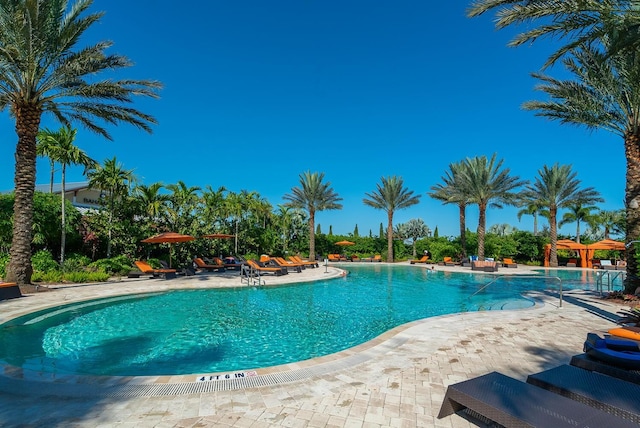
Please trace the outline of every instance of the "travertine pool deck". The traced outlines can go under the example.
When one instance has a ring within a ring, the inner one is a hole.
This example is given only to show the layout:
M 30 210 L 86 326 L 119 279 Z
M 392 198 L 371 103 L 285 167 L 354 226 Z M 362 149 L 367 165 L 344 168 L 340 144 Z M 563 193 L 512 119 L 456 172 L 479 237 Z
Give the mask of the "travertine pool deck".
M 524 381 L 529 374 L 569 362 L 571 356 L 580 353 L 587 333 L 591 331 L 605 331 L 615 325 L 616 313 L 624 307 L 585 292 L 565 292 L 563 307 L 558 309 L 558 296 L 535 294 L 536 305 L 533 309 L 468 313 L 430 318 L 403 325 L 365 344 L 337 354 L 299 363 L 258 370 L 259 386 L 224 381 L 196 382 L 196 376 L 121 378 L 64 377 L 59 379 L 6 366 L 0 376 L 0 426 L 41 427 L 274 427 L 465 427 L 477 426 L 456 415 L 440 420 L 436 418 L 447 386 L 494 370 Z M 237 273 L 229 272 L 166 280 L 142 278 L 121 280 L 97 285 L 67 286 L 0 303 L 0 323 L 30 311 L 81 300 L 135 293 L 184 288 L 243 286 Z M 348 269 L 349 263 L 311 269 L 281 277 L 265 277 L 267 285 L 342 276 L 339 266 Z M 530 270 L 522 265 L 517 269 L 500 269 L 500 274 L 530 274 Z M 470 268 L 435 266 L 436 270 L 471 272 Z M 413 265 L 417 269 L 432 268 L 424 265 Z

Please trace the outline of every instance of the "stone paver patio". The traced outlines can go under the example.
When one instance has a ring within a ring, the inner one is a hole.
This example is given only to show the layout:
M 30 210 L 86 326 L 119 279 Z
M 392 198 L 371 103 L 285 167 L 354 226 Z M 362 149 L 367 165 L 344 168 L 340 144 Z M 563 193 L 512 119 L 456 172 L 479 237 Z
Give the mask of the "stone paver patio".
M 86 427 L 373 427 L 467 427 L 476 425 L 457 415 L 441 419 L 436 418 L 448 385 L 493 371 L 497 371 L 524 381 L 527 375 L 569 362 L 571 356 L 580 353 L 588 331 L 605 331 L 615 325 L 613 321 L 621 306 L 584 292 L 568 292 L 562 308 L 558 308 L 559 297 L 542 294 L 534 295 L 538 304 L 533 309 L 466 313 L 420 320 L 397 328 L 368 343 L 334 355 L 260 371 L 261 375 L 275 375 L 309 370 L 310 375 L 297 380 L 241 389 L 183 393 L 175 395 L 147 394 L 107 394 L 103 392 L 113 383 L 103 380 L 96 383 L 81 377 L 58 379 L 5 366 L 0 377 L 0 426 L 40 427 L 45 426 Z M 60 287 L 54 290 L 0 303 L 0 323 L 26 312 L 75 301 L 135 292 L 164 290 L 169 288 L 240 286 L 237 274 L 221 275 L 213 274 L 167 280 L 140 279 L 77 287 Z M 322 267 L 267 280 L 268 285 L 289 281 L 302 281 L 340 276 L 343 272 L 335 266 Z M 161 384 L 195 384 L 193 375 L 156 378 L 131 378 L 126 380 L 127 386 L 139 388 Z M 469 268 L 435 266 L 436 270 L 469 271 Z M 523 266 L 503 272 L 526 274 L 530 271 Z

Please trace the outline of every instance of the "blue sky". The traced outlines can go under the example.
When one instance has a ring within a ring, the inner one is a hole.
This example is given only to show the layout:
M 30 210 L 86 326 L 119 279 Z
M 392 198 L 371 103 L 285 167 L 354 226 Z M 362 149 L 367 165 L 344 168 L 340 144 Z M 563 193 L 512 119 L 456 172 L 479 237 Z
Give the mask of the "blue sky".
M 179 6 L 167 0 L 95 0 L 92 10 L 107 13 L 87 34 L 86 43 L 112 39 L 111 53 L 124 54 L 136 64 L 118 77 L 160 80 L 165 85 L 159 100 L 138 99 L 134 106 L 159 119 L 152 135 L 125 125 L 109 128 L 115 141 L 106 140 L 80 127 L 76 144 L 99 162 L 115 156 L 145 184 L 185 182 L 189 186 L 223 186 L 233 191 L 254 190 L 277 206 L 299 181 L 299 174 L 306 170 L 322 172 L 343 200 L 343 210 L 319 212 L 316 219 L 325 233 L 332 224 L 334 234 L 350 234 L 357 223 L 360 234 L 378 233 L 380 222 L 386 224 L 386 213 L 363 205 L 364 193 L 374 191 L 382 176 L 402 176 L 407 187 L 422 196 L 420 204 L 395 214 L 395 224 L 421 217 L 431 229 L 438 227 L 440 235 L 458 235 L 458 208 L 444 205 L 425 194 L 438 182 L 450 164 L 468 157 L 497 154 L 514 175 L 532 181 L 544 164 L 572 164 L 584 186 L 594 186 L 606 201 L 600 208 L 610 210 L 623 208 L 625 162 L 622 138 L 602 131 L 592 132 L 540 118 L 519 108 L 524 101 L 543 98 L 529 74 L 538 70 L 553 49 L 546 41 L 514 49 L 505 46 L 517 29 L 495 30 L 492 16 L 470 19 L 464 15 L 470 1 L 428 2 L 416 0 L 382 1 L 376 0 L 196 1 Z M 5 111 L 0 117 L 0 158 L 6 160 L 0 170 L 0 190 L 13 188 L 15 137 L 13 122 Z M 525 215 L 519 223 L 515 208 L 489 209 L 486 227 L 503 222 L 525 230 L 532 230 L 532 218 Z M 48 162 L 38 161 L 37 183 L 48 183 Z M 477 230 L 477 207 L 467 209 L 467 228 Z M 71 168 L 66 181 L 83 181 L 81 168 Z M 58 128 L 51 118 L 44 118 L 42 127 Z M 571 234 L 576 225 L 569 225 L 561 231 Z M 548 73 L 560 77 L 559 66 Z

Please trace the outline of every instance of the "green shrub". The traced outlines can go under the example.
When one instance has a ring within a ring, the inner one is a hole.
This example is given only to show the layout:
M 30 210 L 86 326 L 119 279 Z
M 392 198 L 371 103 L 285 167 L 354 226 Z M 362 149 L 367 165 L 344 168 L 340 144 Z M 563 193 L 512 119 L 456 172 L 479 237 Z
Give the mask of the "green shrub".
M 89 264 L 88 267 L 89 270 L 95 272 L 101 271 L 113 275 L 124 275 L 131 271 L 132 267 L 132 261 L 128 257 L 124 255 L 120 255 L 112 258 L 106 259 L 101 259 Z
M 92 261 L 86 256 L 79 254 L 69 254 L 65 259 L 63 264 L 61 268 L 63 272 L 75 272 L 84 271 L 86 266 Z
M 67 282 L 77 283 L 96 282 L 103 282 L 109 279 L 109 274 L 102 272 L 94 272 L 77 271 L 65 273 L 63 279 Z
M 1 255 L 0 256 L 0 278 L 5 278 L 6 274 L 6 269 L 8 265 L 9 261 L 9 254 L 3 254 Z
M 57 271 L 59 267 L 58 263 L 54 259 L 50 252 L 46 250 L 41 250 L 32 255 L 32 264 L 34 272 L 37 271 L 42 272 L 46 272 L 54 270 Z
M 50 270 L 46 272 L 38 271 L 34 271 L 32 278 L 31 277 L 32 282 L 57 283 L 63 282 L 62 281 L 63 276 L 62 272 L 55 270 Z

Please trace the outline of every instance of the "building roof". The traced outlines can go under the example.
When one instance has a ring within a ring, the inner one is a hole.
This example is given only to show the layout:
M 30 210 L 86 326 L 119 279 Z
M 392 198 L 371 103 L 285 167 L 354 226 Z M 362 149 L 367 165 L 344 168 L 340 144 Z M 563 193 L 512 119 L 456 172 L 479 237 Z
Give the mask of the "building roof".
M 70 192 L 79 190 L 90 189 L 89 181 L 84 181 L 80 182 L 71 182 L 65 183 L 65 192 Z M 38 191 L 48 193 L 50 189 L 50 184 L 48 183 L 46 184 L 36 184 L 35 190 Z M 61 183 L 53 183 L 53 193 L 61 193 L 62 189 Z

